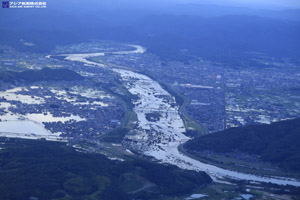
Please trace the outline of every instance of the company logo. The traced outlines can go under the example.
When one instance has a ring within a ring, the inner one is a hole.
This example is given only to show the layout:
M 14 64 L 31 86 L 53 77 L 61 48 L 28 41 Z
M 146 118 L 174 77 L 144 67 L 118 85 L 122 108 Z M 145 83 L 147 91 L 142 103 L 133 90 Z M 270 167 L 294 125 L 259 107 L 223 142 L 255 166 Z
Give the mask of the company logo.
M 2 1 L 2 8 L 9 8 L 9 1 Z

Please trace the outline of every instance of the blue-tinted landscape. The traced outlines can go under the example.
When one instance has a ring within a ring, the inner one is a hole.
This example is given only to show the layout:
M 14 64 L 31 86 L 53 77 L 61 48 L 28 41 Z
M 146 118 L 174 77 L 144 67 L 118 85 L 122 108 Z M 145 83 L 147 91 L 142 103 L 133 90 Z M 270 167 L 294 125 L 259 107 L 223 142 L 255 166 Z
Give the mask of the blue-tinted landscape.
M 300 199 L 300 189 L 300 4 L 297 0 L 258 1 L 236 0 L 225 1 L 175 0 L 152 1 L 120 0 L 76 0 L 51 0 L 40 2 L 4 2 L 0 10 L 0 200 L 34 200 L 53 199 L 57 200 L 140 199 L 175 200 L 206 199 Z

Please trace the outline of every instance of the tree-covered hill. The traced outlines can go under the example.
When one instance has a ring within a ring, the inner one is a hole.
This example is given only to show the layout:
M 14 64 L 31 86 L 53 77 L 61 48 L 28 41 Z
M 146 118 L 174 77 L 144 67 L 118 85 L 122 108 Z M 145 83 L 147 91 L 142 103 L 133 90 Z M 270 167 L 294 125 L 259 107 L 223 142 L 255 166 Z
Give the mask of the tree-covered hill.
M 198 173 L 191 171 L 182 170 L 174 166 L 168 166 L 149 162 L 144 160 L 131 158 L 123 162 L 110 160 L 100 154 L 89 154 L 77 152 L 74 148 L 67 146 L 63 143 L 14 139 L 10 139 L 0 138 L 1 145 L 0 156 L 0 199 L 5 200 L 38 199 L 45 200 L 49 199 L 54 200 L 99 200 L 103 199 L 107 200 L 140 199 L 151 199 L 160 198 L 166 196 L 176 196 L 190 192 L 194 189 L 204 186 L 212 181 L 208 175 L 203 172 Z
M 290 120 L 278 122 L 268 125 L 255 125 L 230 129 L 196 138 L 186 143 L 184 147 L 191 153 L 195 151 L 211 150 L 220 153 L 224 153 L 236 151 L 240 151 L 245 153 L 259 155 L 263 161 L 266 161 L 274 163 L 285 169 L 300 172 L 300 119 L 293 119 L 295 120 Z
M 44 68 L 40 70 L 28 70 L 20 72 L 8 71 L 0 71 L 0 81 L 9 82 L 24 81 L 28 82 L 41 81 L 67 81 L 82 80 L 83 78 L 82 76 L 75 72 L 71 70 L 67 69 L 56 69 Z

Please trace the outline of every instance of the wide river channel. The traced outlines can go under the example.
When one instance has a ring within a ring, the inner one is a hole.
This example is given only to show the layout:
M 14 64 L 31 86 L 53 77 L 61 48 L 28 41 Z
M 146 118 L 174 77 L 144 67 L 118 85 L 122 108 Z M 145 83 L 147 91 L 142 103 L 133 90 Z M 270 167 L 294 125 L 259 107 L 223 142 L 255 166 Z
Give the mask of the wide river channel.
M 135 106 L 134 109 L 138 119 L 138 125 L 135 129 L 135 135 L 128 136 L 128 138 L 135 142 L 137 149 L 146 155 L 154 157 L 161 162 L 176 165 L 181 168 L 198 171 L 204 171 L 210 175 L 215 181 L 225 178 L 258 182 L 272 183 L 282 185 L 287 185 L 300 186 L 300 182 L 294 179 L 282 177 L 267 177 L 251 174 L 247 174 L 229 170 L 200 162 L 179 152 L 178 146 L 189 139 L 189 138 L 184 135 L 185 129 L 184 124 L 181 118 L 178 110 L 178 106 L 174 106 L 175 100 L 166 90 L 161 87 L 159 83 L 145 75 L 133 71 L 117 68 L 108 68 L 109 69 L 119 74 L 125 87 L 126 87 L 131 94 L 138 96 L 138 99 L 133 102 Z M 62 54 L 66 60 L 77 62 L 81 62 L 88 66 L 101 67 L 107 68 L 105 65 L 100 63 L 94 62 L 87 59 L 98 56 L 104 56 L 106 53 L 90 53 L 84 54 Z M 139 54 L 144 53 L 146 49 L 137 45 L 129 45 L 135 48 L 135 50 L 130 51 L 108 52 L 111 54 Z M 146 113 L 159 112 L 161 116 L 159 120 L 154 122 L 146 119 Z

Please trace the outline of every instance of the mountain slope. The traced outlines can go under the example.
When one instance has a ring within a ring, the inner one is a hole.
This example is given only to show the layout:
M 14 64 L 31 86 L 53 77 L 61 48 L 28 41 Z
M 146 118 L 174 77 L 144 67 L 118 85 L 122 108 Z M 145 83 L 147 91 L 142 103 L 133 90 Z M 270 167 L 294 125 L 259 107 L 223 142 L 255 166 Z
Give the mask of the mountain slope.
M 16 49 L 21 51 L 40 52 L 49 52 L 57 45 L 62 44 L 83 42 L 92 39 L 123 41 L 142 44 L 151 52 L 158 55 L 163 58 L 179 60 L 187 60 L 197 57 L 224 62 L 231 65 L 237 66 L 245 62 L 253 62 L 249 56 L 249 52 L 254 52 L 263 55 L 278 57 L 300 58 L 300 41 L 299 37 L 300 31 L 300 23 L 296 21 L 282 20 L 251 15 L 230 15 L 207 18 L 194 15 L 154 14 L 149 14 L 142 16 L 137 16 L 133 21 L 127 18 L 134 18 L 134 14 L 126 13 L 127 17 L 113 17 L 112 13 L 106 12 L 85 14 L 79 15 L 75 13 L 71 14 L 66 12 L 58 11 L 54 14 L 50 12 L 40 12 L 36 11 L 29 15 L 22 14 L 10 17 L 2 22 L 0 19 L 1 33 L 0 44 L 4 44 L 12 46 Z M 30 42 L 36 44 L 30 47 L 23 45 L 20 39 Z
M 28 82 L 41 81 L 57 81 L 61 80 L 62 81 L 83 80 L 83 77 L 77 73 L 71 70 L 67 69 L 57 69 L 43 68 L 45 69 L 37 70 L 29 70 L 21 72 L 5 71 L 0 71 L 0 81 L 9 82 L 24 81 Z
M 164 196 L 176 196 L 190 192 L 194 189 L 204 186 L 212 181 L 208 175 L 203 172 L 198 173 L 193 171 L 188 171 L 180 169 L 178 167 L 152 163 L 144 160 L 131 158 L 124 162 L 108 160 L 104 155 L 98 154 L 90 154 L 77 152 L 72 147 L 68 147 L 63 143 L 40 141 L 0 138 L 0 164 L 1 168 L 0 173 L 0 199 L 18 200 L 33 197 L 44 200 L 51 199 L 61 200 L 106 199 L 153 199 Z
M 184 147 L 191 153 L 195 151 L 211 150 L 219 153 L 223 153 L 236 151 L 240 151 L 245 153 L 259 155 L 263 161 L 266 161 L 274 163 L 285 169 L 300 172 L 300 119 L 294 119 L 285 121 L 277 122 L 270 125 L 254 125 L 245 127 L 233 128 L 194 139 L 186 143 Z

